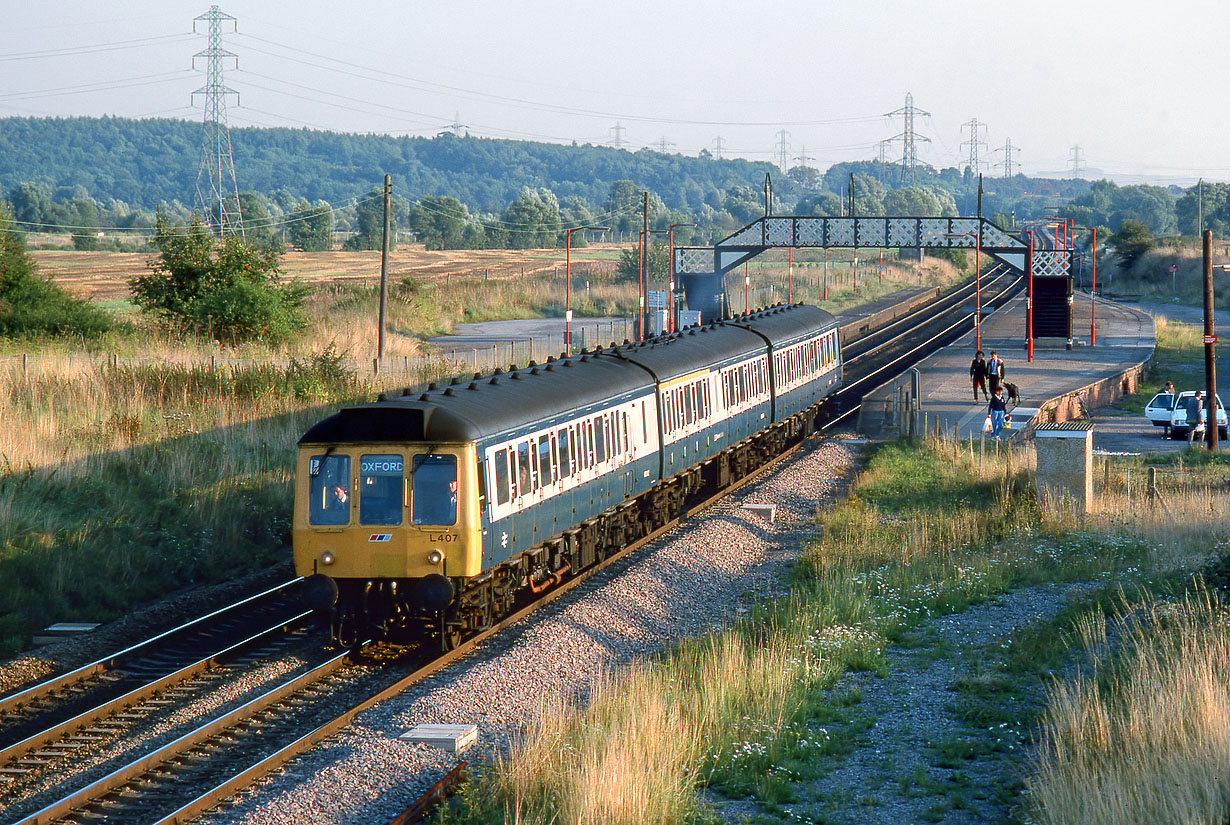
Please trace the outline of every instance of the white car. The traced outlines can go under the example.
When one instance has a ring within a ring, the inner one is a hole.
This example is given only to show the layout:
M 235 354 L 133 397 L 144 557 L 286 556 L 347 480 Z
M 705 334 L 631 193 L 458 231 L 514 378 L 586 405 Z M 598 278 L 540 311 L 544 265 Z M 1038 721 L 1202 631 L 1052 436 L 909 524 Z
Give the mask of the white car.
M 1192 423 L 1199 423 L 1201 430 L 1207 415 L 1207 408 L 1202 404 L 1199 422 L 1189 422 L 1186 409 L 1186 399 L 1196 395 L 1196 391 L 1183 391 L 1177 396 L 1173 410 L 1170 425 L 1170 434 L 1173 439 L 1187 438 L 1189 429 Z M 1225 440 L 1227 436 L 1227 415 L 1218 395 L 1216 413 L 1219 439 Z
M 1154 426 L 1169 428 L 1172 421 L 1175 403 L 1175 394 L 1167 392 L 1158 392 L 1148 403 L 1145 408 L 1145 415 Z

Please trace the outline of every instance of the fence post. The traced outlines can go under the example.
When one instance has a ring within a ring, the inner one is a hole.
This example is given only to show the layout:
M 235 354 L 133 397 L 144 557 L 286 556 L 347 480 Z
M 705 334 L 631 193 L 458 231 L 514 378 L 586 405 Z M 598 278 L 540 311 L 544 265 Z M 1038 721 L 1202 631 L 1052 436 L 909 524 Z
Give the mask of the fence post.
M 1155 503 L 1158 497 L 1158 492 L 1156 484 L 1156 467 L 1148 467 L 1148 499 L 1151 505 Z

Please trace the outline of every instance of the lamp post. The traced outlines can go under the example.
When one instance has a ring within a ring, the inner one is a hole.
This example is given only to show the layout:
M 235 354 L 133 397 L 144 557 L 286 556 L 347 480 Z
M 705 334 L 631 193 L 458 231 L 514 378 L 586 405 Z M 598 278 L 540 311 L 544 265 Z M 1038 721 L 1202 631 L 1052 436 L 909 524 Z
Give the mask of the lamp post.
M 669 271 L 668 309 L 667 332 L 673 332 L 675 327 L 675 313 L 674 304 L 675 282 L 675 267 L 673 239 L 673 230 L 677 227 L 683 226 L 690 227 L 694 227 L 696 223 L 675 223 L 668 226 L 670 262 Z
M 1033 259 L 1034 239 L 1032 230 L 1026 230 L 1029 240 L 1027 255 L 1027 275 L 1028 279 L 1027 288 L 1027 361 L 1031 363 L 1033 359 L 1034 340 L 1033 335 Z
M 975 293 L 976 303 L 975 309 L 976 351 L 981 350 L 981 302 L 980 269 L 981 222 L 979 218 L 979 225 L 977 230 L 973 232 L 948 234 L 944 237 L 953 238 L 974 237 L 976 246 L 975 275 L 976 289 Z
M 566 230 L 566 302 L 565 325 L 565 351 L 571 355 L 571 332 L 570 327 L 572 318 L 571 301 L 571 273 L 570 266 L 571 236 L 574 232 L 582 230 L 609 231 L 609 227 L 601 226 L 581 226 Z

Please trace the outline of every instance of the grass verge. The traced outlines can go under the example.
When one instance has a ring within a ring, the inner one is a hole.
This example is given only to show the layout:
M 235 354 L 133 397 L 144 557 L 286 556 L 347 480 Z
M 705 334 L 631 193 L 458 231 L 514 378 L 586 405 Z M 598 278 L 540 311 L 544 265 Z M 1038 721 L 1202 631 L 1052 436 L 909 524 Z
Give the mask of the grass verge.
M 582 709 L 561 700 L 547 706 L 516 743 L 475 781 L 446 822 L 704 822 L 714 815 L 701 798 L 752 799 L 760 821 L 806 821 L 811 782 L 836 767 L 860 743 L 871 720 L 860 710 L 858 692 L 841 688 L 840 674 L 860 670 L 900 678 L 888 671 L 886 652 L 893 646 L 924 645 L 929 621 L 1016 588 L 1042 582 L 1165 583 L 1170 570 L 1192 568 L 1208 548 L 1160 543 L 1139 529 L 1147 520 L 1136 491 L 1134 522 L 1111 512 L 1080 525 L 1064 514 L 1041 513 L 1034 502 L 1029 454 L 1009 451 L 981 469 L 965 448 L 935 440 L 922 444 L 890 444 L 872 455 L 849 500 L 822 519 L 822 537 L 809 548 L 796 569 L 791 597 L 763 608 L 749 620 L 705 641 L 686 643 L 648 667 L 604 678 Z M 997 752 L 1017 771 L 1015 782 L 995 801 L 1001 811 L 1020 810 L 1020 749 L 1030 718 L 1042 711 L 1041 684 L 1067 653 L 1063 633 L 1081 613 L 1070 609 L 1037 631 L 1020 634 L 956 682 L 962 735 L 936 744 L 927 758 L 950 769 L 941 783 L 925 775 L 896 777 L 899 795 L 934 799 L 934 811 L 971 802 L 978 792 L 958 768 L 982 753 Z M 1010 719 L 1015 739 L 1005 739 Z

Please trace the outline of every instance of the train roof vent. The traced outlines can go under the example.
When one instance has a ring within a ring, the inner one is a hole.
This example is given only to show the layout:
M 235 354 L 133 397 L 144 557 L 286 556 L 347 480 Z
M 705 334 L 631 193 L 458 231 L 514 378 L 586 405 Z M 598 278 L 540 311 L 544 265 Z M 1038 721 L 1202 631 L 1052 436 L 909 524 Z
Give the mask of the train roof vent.
M 462 378 L 458 377 L 454 377 L 451 381 L 451 386 L 456 386 L 462 384 L 463 382 Z
M 426 393 L 422 393 L 419 397 L 419 400 L 425 402 L 430 400 L 430 396 Z
M 521 380 L 522 375 L 518 372 L 514 372 L 512 373 L 511 373 L 510 377 L 515 380 Z
M 493 375 L 500 375 L 504 373 L 503 369 L 497 366 L 498 367 L 495 367 L 493 371 Z
M 494 376 L 488 381 L 489 384 L 494 385 L 498 385 L 500 382 L 498 377 Z
M 567 359 L 563 361 L 563 365 L 566 367 L 572 367 L 573 363 L 571 359 Z
M 483 376 L 482 372 L 475 372 L 472 377 L 472 381 L 476 381 L 482 378 Z
M 403 397 L 408 397 L 413 395 L 414 391 L 410 388 L 407 387 L 402 390 L 401 395 Z
M 537 362 L 532 359 L 528 362 L 527 366 L 532 368 L 533 367 L 537 366 Z
M 478 386 L 477 382 L 473 381 L 469 383 L 467 390 L 477 390 Z
M 536 366 L 532 366 L 530 370 L 530 375 L 539 375 L 540 371 Z M 530 363 L 533 364 L 533 362 Z
M 452 397 L 456 394 L 452 388 L 453 387 L 449 387 L 444 390 L 442 394 L 448 397 Z
M 431 382 L 428 386 L 428 391 L 434 391 L 439 389 L 439 384 L 436 382 Z
M 581 363 L 588 362 L 589 360 L 589 355 L 585 354 L 583 354 L 580 359 Z
M 697 334 L 697 330 L 694 328 L 689 331 L 689 335 L 693 336 Z
M 548 372 L 553 372 L 555 368 L 554 364 L 553 363 L 549 363 L 544 369 Z
M 377 399 L 378 401 L 383 402 L 388 401 L 389 397 L 387 393 L 382 392 L 378 394 Z

